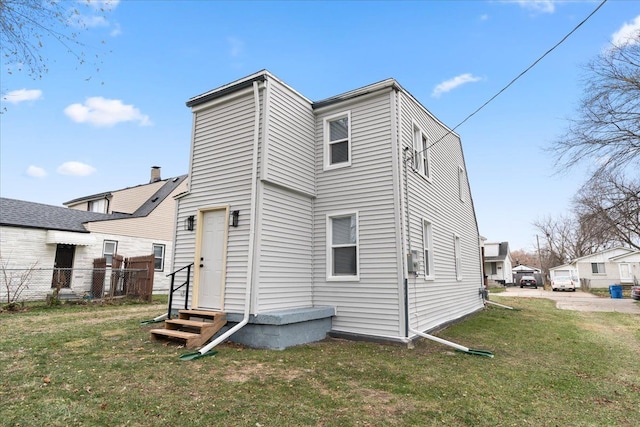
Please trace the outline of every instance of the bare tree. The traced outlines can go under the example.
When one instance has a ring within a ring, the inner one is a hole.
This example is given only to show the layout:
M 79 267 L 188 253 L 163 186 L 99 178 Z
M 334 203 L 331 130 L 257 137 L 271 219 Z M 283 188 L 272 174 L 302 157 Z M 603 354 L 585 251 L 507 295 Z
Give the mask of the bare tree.
M 620 243 L 640 250 L 640 179 L 629 179 L 619 172 L 603 172 L 596 175 L 585 184 L 574 199 L 574 209 L 583 221 L 586 227 L 600 236 L 601 240 Z
M 598 217 L 574 212 L 570 214 L 554 218 L 549 216 L 536 220 L 533 224 L 541 233 L 543 243 L 541 249 L 541 254 L 545 268 L 561 265 L 573 259 L 592 254 L 620 243 L 603 225 L 597 222 Z
M 605 172 L 613 172 L 629 168 L 640 170 L 640 30 L 626 43 L 612 48 L 602 53 L 586 67 L 585 90 L 578 111 L 578 118 L 572 120 L 567 132 L 550 147 L 550 151 L 556 156 L 556 167 L 559 171 L 585 161 L 590 161 L 596 166 L 594 175 Z
M 25 72 L 34 79 L 41 78 L 48 70 L 48 60 L 45 53 L 48 42 L 54 42 L 64 46 L 68 53 L 76 57 L 80 66 L 86 62 L 85 46 L 80 40 L 80 33 L 88 28 L 86 16 L 76 6 L 84 6 L 92 15 L 92 21 L 103 20 L 109 8 L 109 1 L 85 0 L 77 2 L 71 2 L 55 0 L 0 0 L 0 47 L 7 73 Z

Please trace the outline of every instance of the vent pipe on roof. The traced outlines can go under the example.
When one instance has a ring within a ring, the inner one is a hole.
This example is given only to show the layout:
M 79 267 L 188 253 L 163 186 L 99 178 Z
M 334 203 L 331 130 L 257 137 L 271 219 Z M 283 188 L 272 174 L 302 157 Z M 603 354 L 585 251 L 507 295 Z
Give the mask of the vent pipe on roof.
M 161 180 L 161 176 L 160 167 L 158 166 L 152 166 L 151 169 L 150 183 L 152 183 L 157 182 Z

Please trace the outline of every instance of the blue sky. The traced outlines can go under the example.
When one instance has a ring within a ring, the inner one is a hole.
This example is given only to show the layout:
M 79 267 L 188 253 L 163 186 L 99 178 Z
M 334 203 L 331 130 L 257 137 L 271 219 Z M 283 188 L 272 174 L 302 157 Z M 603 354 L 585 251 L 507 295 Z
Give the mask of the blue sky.
M 100 20 L 89 7 L 81 9 L 89 28 L 80 35 L 87 56 L 99 55 L 99 72 L 91 62 L 81 65 L 62 47 L 51 41 L 44 48 L 50 71 L 37 81 L 21 73 L 8 74 L 4 63 L 1 71 L 4 114 L 0 115 L 0 195 L 6 197 L 57 205 L 74 198 L 149 182 L 150 166 L 161 166 L 163 178 L 188 173 L 191 115 L 186 99 L 265 68 L 311 100 L 318 100 L 392 77 L 450 128 L 458 124 L 548 50 L 597 7 L 600 1 L 478 1 L 348 2 L 289 2 L 131 1 L 111 2 L 111 10 Z M 534 250 L 535 239 L 534 219 L 567 212 L 574 194 L 584 180 L 589 164 L 560 175 L 553 172 L 553 159 L 543 149 L 562 134 L 580 99 L 584 64 L 633 29 L 640 29 L 640 1 L 609 0 L 586 24 L 499 97 L 456 130 L 461 137 L 480 231 L 489 241 L 509 241 L 512 249 Z

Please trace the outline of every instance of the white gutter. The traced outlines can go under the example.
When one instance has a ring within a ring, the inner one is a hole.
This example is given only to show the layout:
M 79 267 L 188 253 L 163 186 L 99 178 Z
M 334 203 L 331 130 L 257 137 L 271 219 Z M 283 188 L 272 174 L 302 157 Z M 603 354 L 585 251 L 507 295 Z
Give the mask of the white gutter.
M 247 324 L 249 320 L 253 283 L 253 265 L 255 238 L 255 230 L 257 221 L 256 214 L 258 170 L 259 130 L 260 111 L 258 82 L 254 80 L 253 87 L 255 112 L 254 119 L 254 133 L 253 162 L 251 194 L 251 203 L 250 214 L 251 218 L 249 240 L 247 271 L 247 278 L 246 282 L 244 316 L 240 322 L 220 336 L 199 350 L 200 355 L 203 355 L 228 338 Z

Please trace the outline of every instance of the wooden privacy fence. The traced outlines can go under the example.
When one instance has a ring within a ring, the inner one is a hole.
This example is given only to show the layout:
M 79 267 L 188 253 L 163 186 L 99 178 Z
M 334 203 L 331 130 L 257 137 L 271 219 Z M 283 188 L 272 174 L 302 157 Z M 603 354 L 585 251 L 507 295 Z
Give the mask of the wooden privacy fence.
M 154 255 L 142 256 L 126 258 L 117 254 L 113 256 L 111 266 L 107 266 L 107 260 L 105 257 L 94 259 L 93 264 L 91 295 L 94 298 L 121 296 L 137 297 L 147 301 L 151 301 L 153 287 L 154 273 Z

